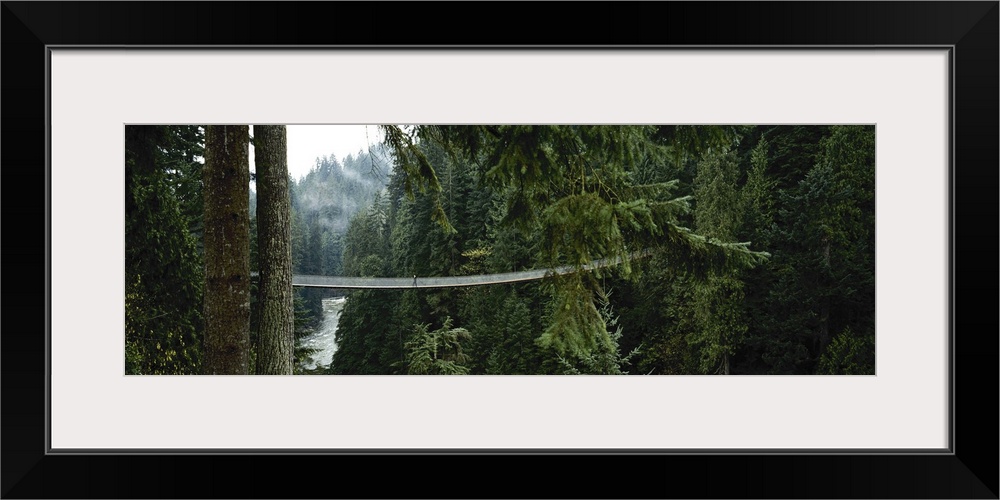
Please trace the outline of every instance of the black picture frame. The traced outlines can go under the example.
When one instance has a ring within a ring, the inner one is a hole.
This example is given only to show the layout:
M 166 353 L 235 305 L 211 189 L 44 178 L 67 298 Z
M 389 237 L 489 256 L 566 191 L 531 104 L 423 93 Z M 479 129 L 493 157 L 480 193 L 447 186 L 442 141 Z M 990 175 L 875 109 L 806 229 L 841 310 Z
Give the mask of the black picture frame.
M 2 2 L 3 124 L 6 240 L 2 252 L 9 265 L 2 344 L 2 494 L 4 498 L 166 497 L 297 498 L 322 497 L 490 497 L 891 498 L 998 498 L 996 399 L 998 336 L 997 302 L 998 154 L 1000 2 L 695 2 L 525 3 L 123 2 Z M 411 46 L 496 46 L 692 47 L 737 46 L 952 47 L 953 111 L 952 220 L 952 454 L 723 454 L 663 455 L 506 454 L 446 453 L 337 455 L 267 454 L 114 454 L 54 455 L 46 453 L 46 393 L 49 255 L 46 103 L 47 46 Z M 292 478 L 319 465 L 336 472 L 309 485 Z M 45 280 L 11 274 L 11 269 L 45 270 Z M 363 479 L 373 469 L 386 479 L 373 484 Z

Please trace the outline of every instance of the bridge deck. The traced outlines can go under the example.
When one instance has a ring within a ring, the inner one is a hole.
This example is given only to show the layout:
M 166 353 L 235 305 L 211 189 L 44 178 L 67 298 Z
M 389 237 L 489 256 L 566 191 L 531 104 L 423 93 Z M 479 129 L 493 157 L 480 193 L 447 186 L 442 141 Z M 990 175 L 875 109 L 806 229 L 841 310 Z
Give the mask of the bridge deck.
M 439 277 L 393 278 L 371 278 L 336 276 L 292 275 L 292 285 L 298 287 L 309 287 L 355 289 L 400 289 L 461 287 L 512 283 L 536 280 L 555 275 L 575 272 L 575 267 L 567 266 L 551 270 L 536 270 L 483 275 Z
M 574 266 L 564 266 L 554 269 L 545 269 L 482 275 L 441 277 L 389 278 L 371 278 L 336 276 L 292 275 L 292 285 L 298 287 L 308 287 L 354 289 L 400 289 L 462 287 L 513 283 L 543 279 L 549 277 L 576 272 L 578 268 Z M 612 266 L 620 263 L 620 259 L 598 259 L 583 267 L 584 270 Z M 633 253 L 631 258 L 641 258 L 650 255 L 649 250 Z
M 292 275 L 292 287 L 306 287 L 352 289 L 398 289 L 462 287 L 513 283 L 543 279 L 549 277 L 576 272 L 577 266 L 563 266 L 555 269 L 545 269 L 482 275 L 439 277 L 418 277 L 406 278 L 400 277 L 378 278 L 335 276 Z M 584 270 L 611 266 L 619 263 L 620 259 L 598 259 L 583 267 Z M 633 253 L 631 258 L 641 258 L 651 254 L 647 251 Z M 257 278 L 258 273 L 252 271 L 252 278 Z

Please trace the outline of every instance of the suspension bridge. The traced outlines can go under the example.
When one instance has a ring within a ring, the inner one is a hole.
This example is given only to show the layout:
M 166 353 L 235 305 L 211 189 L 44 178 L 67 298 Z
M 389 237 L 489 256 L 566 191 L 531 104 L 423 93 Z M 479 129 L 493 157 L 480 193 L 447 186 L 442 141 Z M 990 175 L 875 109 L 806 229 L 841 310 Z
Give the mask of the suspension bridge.
M 381 278 L 303 275 L 292 275 L 292 286 L 297 287 L 337 288 L 342 289 L 412 289 L 435 288 L 462 287 L 513 283 L 536 280 L 560 274 L 575 272 L 576 268 L 568 266 L 550 270 L 535 270 L 484 275 L 455 276 L 441 277 L 423 277 L 401 278 L 397 277 Z
M 349 289 L 414 289 L 464 287 L 515 283 L 543 279 L 559 275 L 575 273 L 579 270 L 587 270 L 619 264 L 620 259 L 599 259 L 579 268 L 575 266 L 564 266 L 553 269 L 543 269 L 483 275 L 435 277 L 362 277 L 299 275 L 292 275 L 292 287 L 298 287 Z M 649 255 L 647 252 L 639 252 L 637 256 Z

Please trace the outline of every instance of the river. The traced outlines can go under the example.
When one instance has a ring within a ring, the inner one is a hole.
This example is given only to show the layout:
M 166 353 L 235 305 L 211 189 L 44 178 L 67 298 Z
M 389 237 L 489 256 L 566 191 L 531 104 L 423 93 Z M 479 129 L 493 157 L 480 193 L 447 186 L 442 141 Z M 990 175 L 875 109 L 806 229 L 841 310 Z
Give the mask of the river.
M 316 350 L 304 358 L 300 363 L 300 367 L 310 371 L 320 367 L 328 367 L 337 348 L 335 337 L 340 315 L 346 301 L 346 297 L 323 298 L 323 321 L 321 327 L 315 332 L 299 340 L 299 346 Z

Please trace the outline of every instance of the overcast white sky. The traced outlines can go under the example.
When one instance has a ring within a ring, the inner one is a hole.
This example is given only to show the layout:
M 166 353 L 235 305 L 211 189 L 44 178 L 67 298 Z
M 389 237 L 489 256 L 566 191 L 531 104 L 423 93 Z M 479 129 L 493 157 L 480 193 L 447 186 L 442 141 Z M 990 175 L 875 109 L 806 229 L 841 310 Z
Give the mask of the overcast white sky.
M 373 146 L 379 143 L 382 137 L 376 125 L 287 125 L 288 170 L 292 177 L 297 180 L 307 174 L 315 165 L 316 158 L 333 154 L 340 161 L 350 153 L 355 155 L 362 150 L 367 151 L 369 146 Z M 253 170 L 254 152 L 251 146 L 250 151 L 250 165 Z

